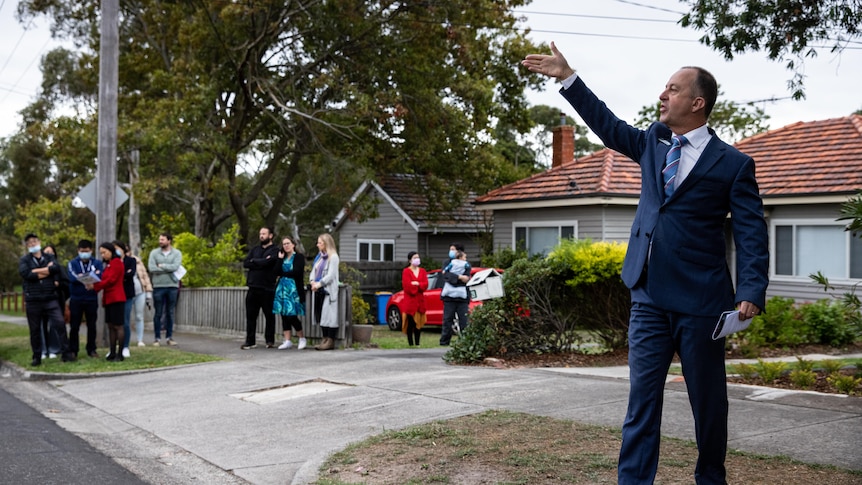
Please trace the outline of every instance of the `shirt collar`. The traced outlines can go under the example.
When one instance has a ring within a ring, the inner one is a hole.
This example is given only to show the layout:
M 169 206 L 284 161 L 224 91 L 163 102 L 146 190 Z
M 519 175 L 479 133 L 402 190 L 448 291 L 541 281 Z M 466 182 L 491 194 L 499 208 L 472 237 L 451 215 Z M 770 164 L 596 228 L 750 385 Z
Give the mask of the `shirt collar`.
M 701 126 L 682 135 L 688 140 L 690 146 L 700 151 L 706 143 L 710 140 L 711 136 L 708 129 L 706 124 Z

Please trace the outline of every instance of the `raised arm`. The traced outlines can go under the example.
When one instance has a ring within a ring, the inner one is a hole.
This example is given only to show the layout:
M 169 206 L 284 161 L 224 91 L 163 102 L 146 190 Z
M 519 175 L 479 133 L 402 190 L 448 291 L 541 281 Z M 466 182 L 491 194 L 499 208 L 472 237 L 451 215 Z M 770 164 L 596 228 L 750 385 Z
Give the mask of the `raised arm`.
M 551 55 L 541 54 L 533 54 L 527 55 L 521 64 L 529 70 L 550 77 L 556 78 L 561 81 L 573 75 L 576 71 L 570 67 L 567 61 L 560 51 L 556 48 L 555 43 L 551 41 L 550 45 L 551 49 Z

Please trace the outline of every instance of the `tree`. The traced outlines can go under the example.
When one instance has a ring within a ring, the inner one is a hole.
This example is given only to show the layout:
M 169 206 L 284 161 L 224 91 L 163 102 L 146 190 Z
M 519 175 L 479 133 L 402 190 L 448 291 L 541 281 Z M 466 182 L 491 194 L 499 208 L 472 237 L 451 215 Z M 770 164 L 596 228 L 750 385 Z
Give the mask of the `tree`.
M 443 210 L 460 202 L 459 184 L 480 191 L 489 190 L 511 163 L 494 145 L 493 122 L 503 123 L 523 132 L 529 129 L 524 88 L 539 85 L 541 79 L 509 62 L 537 48 L 513 28 L 518 19 L 510 11 L 527 0 L 492 1 L 488 0 L 441 0 L 432 4 L 393 1 L 345 0 L 163 2 L 148 0 L 122 4 L 120 70 L 120 153 L 140 148 L 141 180 L 155 180 L 148 193 L 160 195 L 151 203 L 190 208 L 196 236 L 211 236 L 226 220 L 236 219 L 243 241 L 254 223 L 273 225 L 282 219 L 284 208 L 301 179 L 315 192 L 344 202 L 363 174 L 398 171 L 424 174 L 439 186 L 433 206 Z M 84 52 L 52 57 L 56 73 L 42 98 L 78 101 L 86 113 L 95 91 L 98 1 L 27 0 L 18 4 L 22 15 L 49 14 L 55 34 L 74 40 Z M 452 183 L 452 167 L 457 167 L 459 185 Z M 305 170 L 307 164 L 320 164 L 320 170 Z M 249 160 L 260 162 L 248 173 Z
M 749 51 L 766 51 L 768 59 L 786 62 L 786 66 L 793 74 L 787 85 L 795 99 L 804 99 L 804 59 L 816 56 L 819 48 L 815 43 L 820 42 L 831 44 L 830 52 L 840 52 L 862 33 L 862 2 L 854 0 L 688 0 L 692 10 L 683 16 L 680 23 L 683 27 L 690 27 L 707 32 L 699 41 L 723 54 L 730 61 L 735 55 Z
M 718 100 L 714 106 L 708 121 L 709 126 L 714 129 L 719 136 L 726 141 L 732 143 L 765 131 L 769 128 L 766 122 L 769 118 L 762 108 L 757 107 L 750 103 L 744 105 L 730 101 Z M 644 128 L 660 118 L 660 101 L 654 104 L 645 106 L 639 111 L 635 125 Z M 719 97 L 724 94 L 719 90 Z

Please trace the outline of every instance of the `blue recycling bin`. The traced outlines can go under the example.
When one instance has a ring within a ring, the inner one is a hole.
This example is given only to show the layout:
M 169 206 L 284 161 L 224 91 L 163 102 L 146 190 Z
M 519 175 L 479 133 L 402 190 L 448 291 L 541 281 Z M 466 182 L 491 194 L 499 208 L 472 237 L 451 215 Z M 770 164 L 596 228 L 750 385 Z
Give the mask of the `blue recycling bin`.
M 377 305 L 377 316 L 379 324 L 387 324 L 386 315 L 386 309 L 388 302 L 392 296 L 392 292 L 376 292 L 375 294 Z

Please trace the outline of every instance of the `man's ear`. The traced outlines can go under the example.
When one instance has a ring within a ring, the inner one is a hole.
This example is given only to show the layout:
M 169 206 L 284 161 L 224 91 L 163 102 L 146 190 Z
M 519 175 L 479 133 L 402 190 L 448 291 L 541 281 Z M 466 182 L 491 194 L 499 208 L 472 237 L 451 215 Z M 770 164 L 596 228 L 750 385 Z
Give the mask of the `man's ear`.
M 702 97 L 698 96 L 693 99 L 691 107 L 691 110 L 693 113 L 705 109 L 705 99 Z

